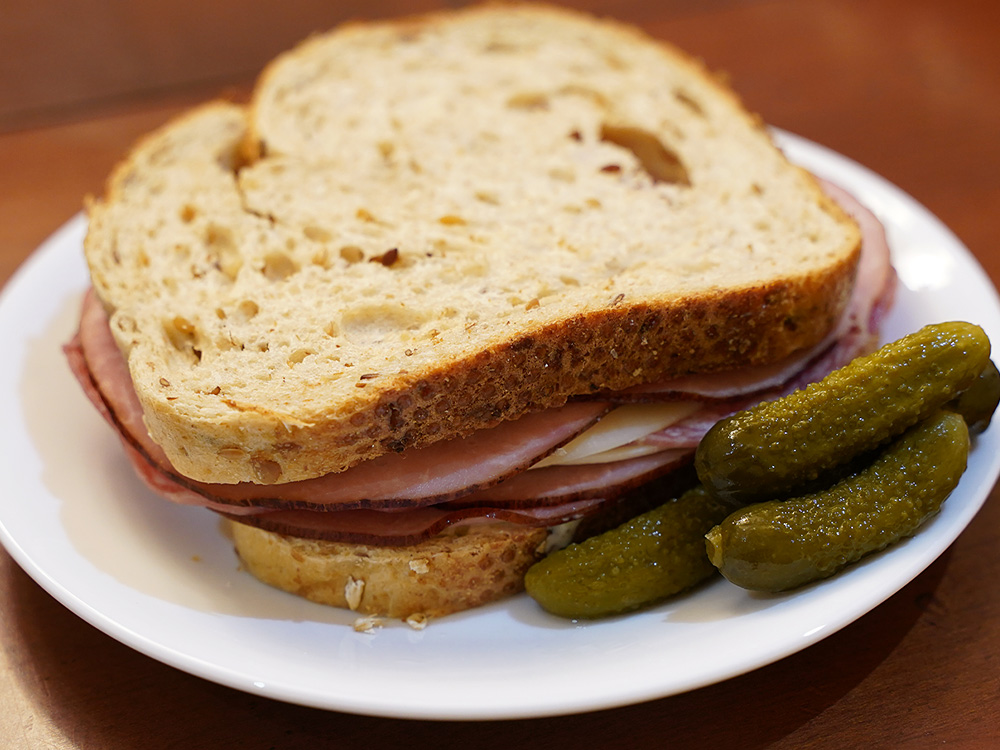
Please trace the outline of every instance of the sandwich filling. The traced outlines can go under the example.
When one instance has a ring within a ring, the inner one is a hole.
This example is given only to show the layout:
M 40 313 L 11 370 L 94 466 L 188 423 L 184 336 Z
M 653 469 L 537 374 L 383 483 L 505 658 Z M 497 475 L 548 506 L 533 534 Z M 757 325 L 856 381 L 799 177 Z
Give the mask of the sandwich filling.
M 180 474 L 148 432 L 127 366 L 109 328 L 106 313 L 93 292 L 85 297 L 79 332 L 66 349 L 71 366 L 92 402 L 116 429 L 138 474 L 153 491 L 177 503 L 203 506 L 240 522 L 299 537 L 390 546 L 414 543 L 447 530 L 480 523 L 511 523 L 549 528 L 618 508 L 627 516 L 633 490 L 689 464 L 699 440 L 716 421 L 751 404 L 801 388 L 875 347 L 881 321 L 892 302 L 896 281 L 884 232 L 877 218 L 840 187 L 823 182 L 824 190 L 858 221 L 862 235 L 861 258 L 850 301 L 838 325 L 819 345 L 776 364 L 683 378 L 588 396 L 456 439 L 378 457 L 339 473 L 279 484 L 219 484 L 194 481 Z

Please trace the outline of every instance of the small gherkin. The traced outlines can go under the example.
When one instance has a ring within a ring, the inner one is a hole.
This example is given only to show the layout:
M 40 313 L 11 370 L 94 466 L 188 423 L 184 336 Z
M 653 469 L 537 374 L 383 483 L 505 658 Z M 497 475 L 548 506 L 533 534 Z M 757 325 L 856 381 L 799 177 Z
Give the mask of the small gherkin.
M 614 529 L 551 554 L 531 567 L 526 574 L 525 583 L 528 594 L 550 613 L 563 617 L 591 619 L 631 611 L 651 604 L 692 587 L 716 572 L 705 550 L 704 535 L 733 511 L 732 506 L 713 497 L 698 486 Z
M 822 380 L 778 400 L 761 403 L 717 423 L 703 438 L 696 452 L 695 467 L 700 480 L 715 496 L 742 504 L 786 497 L 829 480 L 837 469 L 874 450 L 958 396 L 975 382 L 990 362 L 990 341 L 981 327 L 963 321 L 929 325 L 835 371 Z
M 730 582 L 747 589 L 774 592 L 792 589 L 829 576 L 861 558 L 914 534 L 927 519 L 936 514 L 965 471 L 970 444 L 967 426 L 961 415 L 941 410 L 894 440 L 870 465 L 826 489 L 794 498 L 753 504 L 729 516 L 705 535 L 708 557 Z

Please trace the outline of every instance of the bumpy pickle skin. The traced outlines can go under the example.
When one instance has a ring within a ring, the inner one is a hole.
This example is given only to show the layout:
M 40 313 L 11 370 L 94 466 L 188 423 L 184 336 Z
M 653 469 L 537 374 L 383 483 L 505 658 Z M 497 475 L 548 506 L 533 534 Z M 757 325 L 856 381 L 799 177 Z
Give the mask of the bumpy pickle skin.
M 764 402 L 721 421 L 704 436 L 696 452 L 695 466 L 700 480 L 715 496 L 742 504 L 789 496 L 827 481 L 835 470 L 890 440 L 971 386 L 989 362 L 990 341 L 980 327 L 963 321 L 930 325 L 840 369 L 818 382 L 775 401 Z
M 962 416 L 941 410 L 910 429 L 890 444 L 868 467 L 827 489 L 789 500 L 758 503 L 735 512 L 706 534 L 706 547 L 710 560 L 730 582 L 747 589 L 769 592 L 787 591 L 830 576 L 843 568 L 912 534 L 930 517 L 938 512 L 945 499 L 955 488 L 966 467 L 969 450 L 969 432 Z
M 706 553 L 704 535 L 732 511 L 734 507 L 711 496 L 699 486 L 685 492 L 680 497 L 639 516 L 614 529 L 549 555 L 530 568 L 525 577 L 526 590 L 547 612 L 570 619 L 593 619 L 628 612 L 650 605 L 694 586 L 716 572 Z

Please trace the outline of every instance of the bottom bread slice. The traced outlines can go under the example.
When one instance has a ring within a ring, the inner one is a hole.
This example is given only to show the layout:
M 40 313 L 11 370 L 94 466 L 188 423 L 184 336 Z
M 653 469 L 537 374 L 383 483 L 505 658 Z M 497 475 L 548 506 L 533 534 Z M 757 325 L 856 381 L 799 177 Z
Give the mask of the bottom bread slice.
M 543 555 L 548 529 L 489 524 L 469 527 L 461 534 L 440 535 L 406 547 L 383 547 L 291 537 L 231 521 L 230 529 L 237 553 L 247 571 L 263 582 L 322 604 L 351 609 L 362 614 L 404 619 L 414 616 L 436 617 L 472 608 L 523 591 L 525 571 Z

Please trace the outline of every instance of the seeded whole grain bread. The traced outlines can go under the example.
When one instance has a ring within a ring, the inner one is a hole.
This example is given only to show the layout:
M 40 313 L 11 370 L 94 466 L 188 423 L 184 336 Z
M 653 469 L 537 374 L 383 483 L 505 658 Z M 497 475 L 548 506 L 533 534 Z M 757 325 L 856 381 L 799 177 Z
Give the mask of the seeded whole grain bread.
M 413 616 L 436 617 L 480 606 L 522 591 L 525 571 L 542 556 L 548 531 L 537 528 L 489 525 L 468 527 L 465 534 L 443 534 L 407 547 L 384 547 L 295 538 L 232 522 L 229 529 L 245 569 L 263 582 L 319 603 L 353 610 L 359 613 L 403 619 Z
M 311 39 L 274 61 L 261 76 L 248 108 L 215 102 L 186 115 L 139 143 L 89 208 L 90 226 L 85 245 L 95 288 L 111 315 L 112 329 L 126 356 L 151 434 L 182 474 L 207 482 L 285 482 L 336 472 L 377 455 L 456 436 L 585 394 L 684 374 L 775 361 L 821 339 L 841 313 L 851 288 L 860 242 L 857 227 L 772 145 L 766 130 L 719 79 L 680 51 L 615 23 L 554 8 L 490 5 L 409 19 L 350 24 Z

